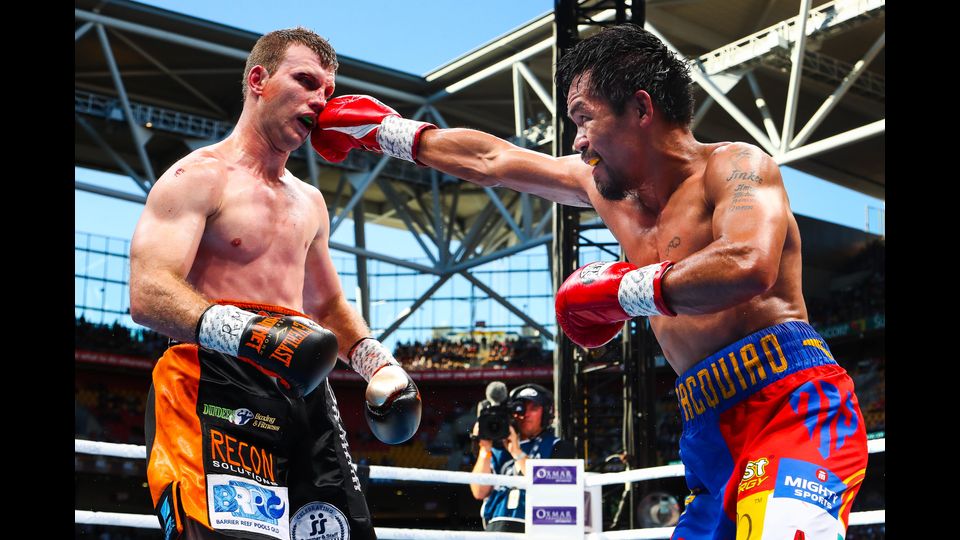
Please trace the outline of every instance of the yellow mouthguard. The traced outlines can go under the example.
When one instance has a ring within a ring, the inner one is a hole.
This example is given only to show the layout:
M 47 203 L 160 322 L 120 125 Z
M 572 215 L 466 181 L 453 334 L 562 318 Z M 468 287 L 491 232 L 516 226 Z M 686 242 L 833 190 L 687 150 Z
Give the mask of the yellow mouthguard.
M 599 157 L 595 157 L 587 161 L 587 163 L 591 166 L 595 166 L 600 162 L 600 158 Z

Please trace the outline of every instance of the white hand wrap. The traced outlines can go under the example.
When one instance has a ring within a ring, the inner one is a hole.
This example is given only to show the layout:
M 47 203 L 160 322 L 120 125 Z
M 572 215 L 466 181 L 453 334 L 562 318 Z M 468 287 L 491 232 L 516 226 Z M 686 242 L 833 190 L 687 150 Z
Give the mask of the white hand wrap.
M 676 314 L 666 306 L 660 287 L 662 276 L 674 265 L 670 260 L 641 267 L 624 274 L 618 289 L 618 299 L 625 312 L 632 317 L 643 316 L 675 316 Z
M 257 315 L 231 305 L 213 305 L 204 312 L 199 321 L 197 334 L 198 344 L 202 347 L 229 355 L 236 356 L 240 346 L 241 335 L 248 322 Z
M 393 365 L 400 366 L 399 362 L 392 355 L 378 340 L 371 338 L 361 340 L 355 345 L 349 357 L 350 367 L 356 372 L 362 376 L 365 381 L 369 382 L 374 373 L 382 366 L 387 365 Z
M 377 133 L 376 139 L 384 154 L 400 159 L 416 163 L 415 158 L 415 145 L 418 140 L 418 134 L 423 126 L 428 126 L 432 124 L 402 118 L 398 116 L 389 116 L 384 118 Z

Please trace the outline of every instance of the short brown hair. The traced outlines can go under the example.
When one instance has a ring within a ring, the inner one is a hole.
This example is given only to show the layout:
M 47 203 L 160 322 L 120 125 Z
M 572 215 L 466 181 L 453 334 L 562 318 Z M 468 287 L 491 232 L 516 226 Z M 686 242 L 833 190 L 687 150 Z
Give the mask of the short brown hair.
M 247 79 L 252 68 L 257 65 L 263 66 L 272 75 L 284 58 L 287 50 L 292 44 L 301 44 L 309 48 L 319 56 L 321 65 L 326 69 L 336 72 L 339 65 L 335 51 L 327 40 L 307 28 L 299 26 L 295 28 L 276 30 L 261 36 L 256 42 L 247 59 L 242 82 L 242 92 L 245 100 L 248 87 Z

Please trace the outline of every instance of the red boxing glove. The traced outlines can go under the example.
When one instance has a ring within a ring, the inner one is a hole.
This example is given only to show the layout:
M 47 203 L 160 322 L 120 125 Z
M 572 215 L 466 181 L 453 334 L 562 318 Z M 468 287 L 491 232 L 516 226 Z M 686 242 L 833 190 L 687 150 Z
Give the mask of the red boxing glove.
M 398 112 L 372 97 L 363 95 L 345 95 L 331 99 L 320 114 L 311 136 L 311 144 L 318 153 L 329 162 L 340 162 L 345 160 L 350 150 L 357 148 L 387 155 L 419 164 L 416 160 L 421 132 L 437 127 L 429 123 L 403 119 Z
M 665 304 L 660 287 L 662 277 L 673 264 L 670 260 L 640 268 L 628 262 L 592 263 L 582 267 L 570 275 L 558 290 L 555 303 L 557 321 L 564 332 L 573 342 L 586 348 L 595 348 L 606 344 L 621 330 L 623 322 L 637 316 L 676 315 Z

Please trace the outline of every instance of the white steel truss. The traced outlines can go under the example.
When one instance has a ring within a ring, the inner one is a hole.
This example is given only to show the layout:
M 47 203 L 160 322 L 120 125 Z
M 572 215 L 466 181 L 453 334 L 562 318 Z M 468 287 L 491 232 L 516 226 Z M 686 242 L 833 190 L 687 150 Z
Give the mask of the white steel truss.
M 719 105 L 782 165 L 885 133 L 884 119 L 807 144 L 809 137 L 851 89 L 881 101 L 884 97 L 884 78 L 865 69 L 886 44 L 883 34 L 854 66 L 806 49 L 808 40 L 821 39 L 884 13 L 885 0 L 835 0 L 811 9 L 809 0 L 801 0 L 800 14 L 691 60 L 693 80 L 709 95 L 695 113 L 695 129 L 713 103 Z M 369 250 L 363 245 L 350 246 L 331 242 L 331 248 L 362 257 L 379 260 L 438 277 L 436 282 L 380 333 L 381 340 L 397 328 L 454 274 L 460 274 L 550 340 L 554 335 L 469 272 L 477 266 L 552 242 L 553 236 L 547 230 L 554 206 L 524 195 L 484 188 L 490 202 L 470 223 L 457 222 L 457 209 L 464 196 L 458 180 L 432 171 L 427 177 L 415 168 L 383 156 L 375 157 L 352 154 L 344 164 L 319 163 L 309 147 L 294 154 L 306 160 L 311 184 L 319 187 L 320 167 L 341 169 L 340 182 L 331 206 L 331 232 L 340 226 L 374 184 L 385 194 L 391 208 L 381 217 L 396 216 L 413 235 L 431 263 L 425 265 Z M 75 18 L 82 23 L 74 33 L 77 41 L 94 30 L 100 41 L 119 99 L 75 89 L 76 121 L 98 146 L 147 193 L 154 175 L 144 147 L 149 134 L 142 126 L 146 123 L 188 137 L 198 145 L 223 138 L 232 126 L 228 122 L 132 101 L 125 91 L 120 71 L 112 55 L 106 29 L 212 109 L 222 113 L 222 109 L 172 70 L 137 46 L 127 35 L 140 35 L 244 61 L 249 51 L 230 47 L 75 8 Z M 475 66 L 431 95 L 423 96 L 339 74 L 338 80 L 358 90 L 420 106 L 412 118 L 424 118 L 446 128 L 447 123 L 436 105 L 479 82 L 511 69 L 515 143 L 533 149 L 553 142 L 554 106 L 551 85 L 538 79 L 526 62 L 552 51 L 556 39 L 550 36 L 486 66 L 481 62 L 487 54 L 554 23 L 551 13 L 429 74 L 425 79 L 429 83 L 464 67 Z M 762 65 L 786 66 L 792 68 L 783 125 L 777 127 L 753 70 Z M 147 178 L 140 177 L 83 117 L 97 117 L 127 124 Z M 836 89 L 795 135 L 797 94 L 805 78 L 836 84 Z M 763 128 L 757 125 L 726 96 L 745 76 L 763 121 Z M 142 202 L 143 197 L 75 181 L 76 189 Z M 613 19 L 616 11 L 610 8 L 593 17 L 597 22 Z M 646 28 L 659 36 L 674 52 L 679 52 L 648 21 Z M 340 199 L 349 184 L 354 191 L 341 207 Z M 455 238 L 460 248 L 450 249 Z

